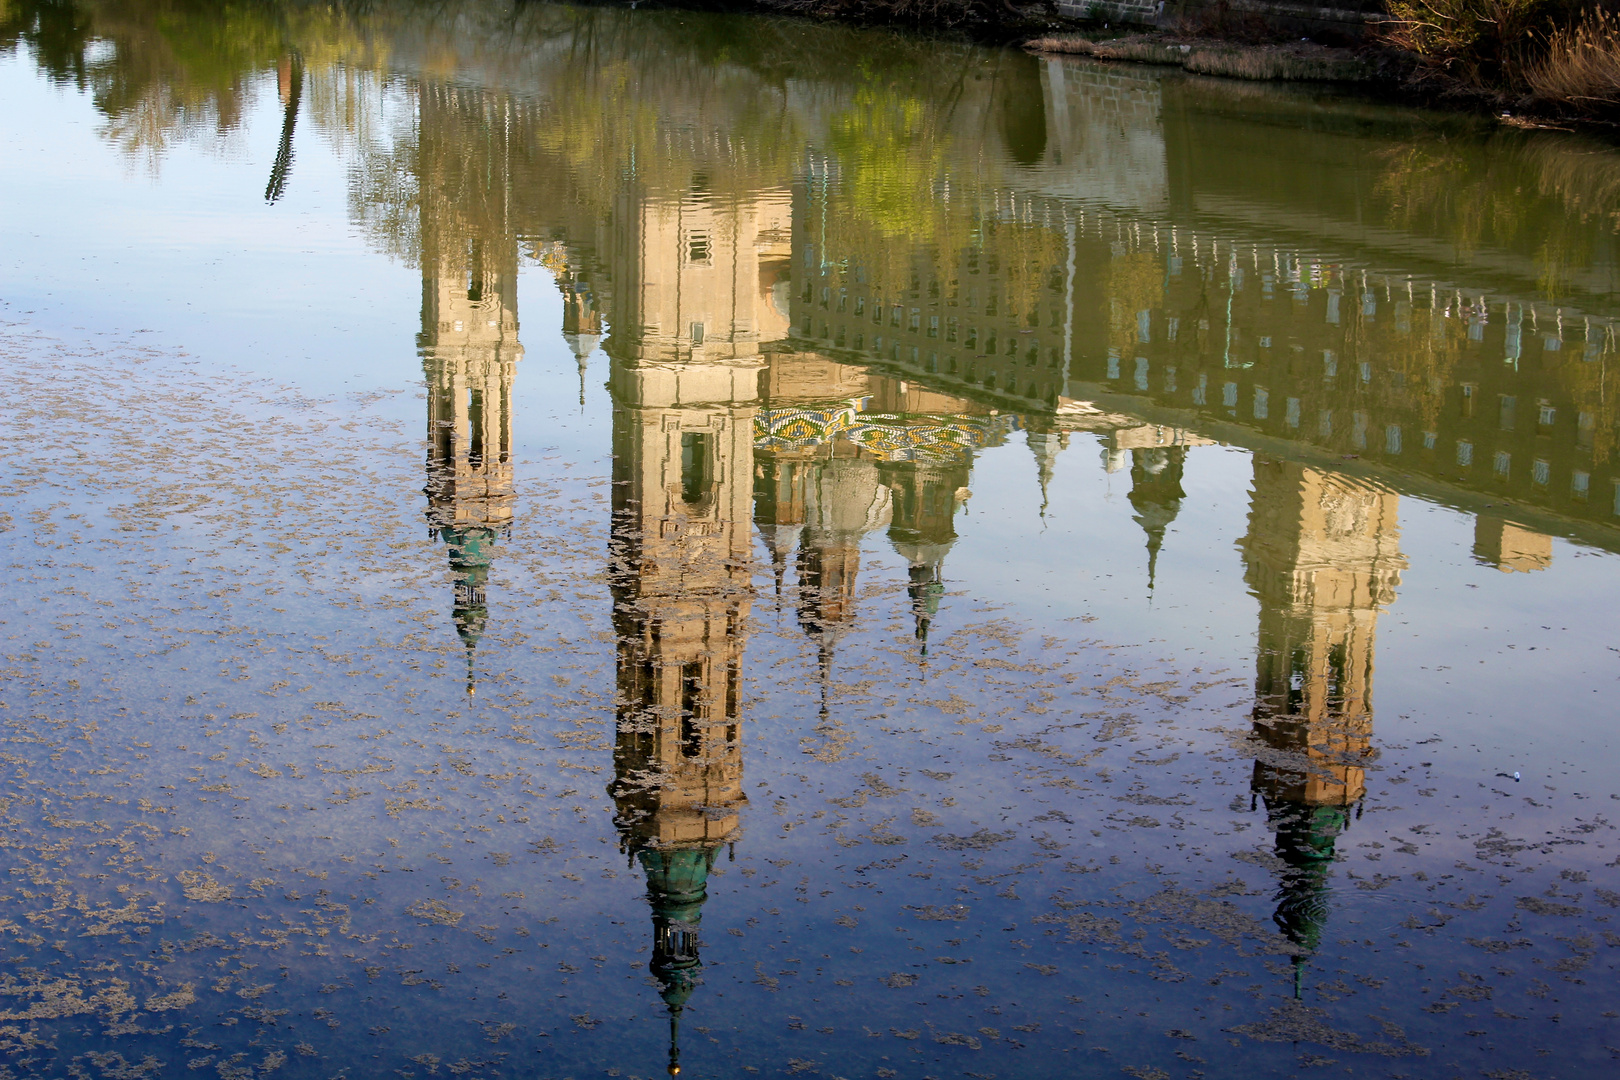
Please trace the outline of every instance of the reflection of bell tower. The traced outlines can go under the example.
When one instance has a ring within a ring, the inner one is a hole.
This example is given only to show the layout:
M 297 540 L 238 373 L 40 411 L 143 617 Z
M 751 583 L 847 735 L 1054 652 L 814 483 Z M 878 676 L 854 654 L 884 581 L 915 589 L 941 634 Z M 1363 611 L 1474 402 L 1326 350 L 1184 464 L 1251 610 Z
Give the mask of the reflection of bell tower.
M 893 517 L 888 536 L 896 552 L 908 562 L 909 590 L 915 625 L 915 635 L 922 655 L 927 656 L 927 635 L 945 590 L 941 576 L 944 559 L 957 538 L 953 517 L 966 495 L 971 469 L 971 459 L 965 452 L 960 459 L 951 462 L 903 460 L 885 462 L 881 468 L 885 482 L 893 495 Z
M 449 244 L 441 243 L 432 249 L 424 242 L 421 350 L 428 396 L 427 516 L 430 527 L 447 545 L 455 582 L 454 621 L 467 650 L 469 694 L 472 690 L 473 652 L 487 622 L 485 590 L 495 540 L 511 528 L 514 496 L 511 450 L 511 390 L 522 348 L 518 341 L 515 245 L 503 244 L 493 252 L 479 240 Z
M 1326 877 L 1338 837 L 1365 793 L 1365 763 L 1373 757 L 1371 696 L 1376 620 L 1379 608 L 1393 601 L 1404 561 L 1398 549 L 1397 495 L 1374 485 L 1288 462 L 1256 458 L 1249 532 L 1242 542 L 1249 585 L 1261 604 L 1254 716 L 1255 735 L 1293 759 L 1279 763 L 1256 760 L 1251 790 L 1264 801 L 1279 856 L 1287 866 L 1279 890 L 1275 922 L 1297 950 L 1297 965 L 1318 946 L 1328 912 Z
M 487 623 L 486 589 L 494 543 L 511 529 L 514 503 L 511 392 L 522 349 L 517 337 L 517 241 L 508 217 L 510 198 L 509 148 L 505 136 L 491 131 L 486 121 L 488 103 L 479 91 L 427 82 L 417 87 L 418 129 L 417 177 L 422 288 L 421 330 L 418 338 L 427 395 L 427 518 L 430 530 L 447 544 L 455 591 L 453 619 L 466 649 L 468 694 L 473 692 L 474 651 Z
M 634 223 L 614 253 L 615 308 L 607 348 L 611 364 L 614 466 L 611 572 L 618 651 L 618 707 L 613 794 L 622 846 L 645 872 L 654 927 L 653 971 L 671 1018 L 670 1074 L 678 1073 L 678 1023 L 701 970 L 698 931 L 709 872 L 720 847 L 735 839 L 745 796 L 742 785 L 740 670 L 752 592 L 751 522 L 753 443 L 759 372 L 758 328 L 751 313 L 757 297 L 734 286 L 757 278 L 755 231 L 775 200 L 770 195 L 746 207 L 715 207 L 707 197 L 630 202 L 624 219 Z

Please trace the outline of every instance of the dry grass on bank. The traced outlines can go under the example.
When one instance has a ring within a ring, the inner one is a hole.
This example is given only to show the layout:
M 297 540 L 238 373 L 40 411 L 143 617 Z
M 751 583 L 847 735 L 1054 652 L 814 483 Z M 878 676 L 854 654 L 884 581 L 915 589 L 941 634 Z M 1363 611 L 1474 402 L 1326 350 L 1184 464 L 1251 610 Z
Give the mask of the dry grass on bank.
M 1584 112 L 1607 113 L 1620 110 L 1620 19 L 1601 10 L 1588 11 L 1576 25 L 1555 32 L 1549 37 L 1547 57 L 1527 70 L 1526 80 L 1538 97 L 1562 103 Z
M 1096 41 L 1077 35 L 1051 35 L 1026 42 L 1026 48 L 1039 52 L 1085 55 L 1099 59 L 1173 65 L 1195 73 L 1250 80 L 1364 82 L 1375 77 L 1374 67 L 1351 51 L 1308 44 L 1248 45 L 1206 41 L 1173 39 L 1155 35 L 1137 35 Z

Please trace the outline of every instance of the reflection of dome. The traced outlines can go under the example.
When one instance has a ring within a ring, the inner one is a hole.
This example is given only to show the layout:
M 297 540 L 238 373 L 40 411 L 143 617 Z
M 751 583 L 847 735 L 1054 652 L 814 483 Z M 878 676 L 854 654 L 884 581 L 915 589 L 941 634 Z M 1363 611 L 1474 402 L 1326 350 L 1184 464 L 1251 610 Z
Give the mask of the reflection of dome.
M 1058 455 L 1068 444 L 1067 433 L 1057 432 L 1039 432 L 1031 430 L 1026 433 L 1026 441 L 1036 460 L 1039 484 L 1041 492 L 1041 516 L 1044 518 L 1048 503 L 1048 488 L 1055 471 L 1055 466 Z
M 1331 910 L 1327 880 L 1328 868 L 1334 860 L 1337 837 L 1350 825 L 1347 809 L 1339 806 L 1313 806 L 1288 800 L 1267 800 L 1268 823 L 1275 830 L 1277 854 L 1285 865 L 1279 884 L 1274 922 L 1291 943 L 1304 955 L 1318 949 Z
M 1132 486 L 1128 498 L 1136 512 L 1132 517 L 1143 529 L 1147 537 L 1148 563 L 1148 587 L 1151 593 L 1155 583 L 1157 559 L 1168 528 L 1177 516 L 1185 493 L 1181 485 L 1186 447 L 1174 446 L 1132 450 Z
M 763 524 L 759 526 L 761 535 L 772 557 L 773 564 L 785 562 L 797 547 L 804 529 L 802 524 L 777 524 L 771 525 Z

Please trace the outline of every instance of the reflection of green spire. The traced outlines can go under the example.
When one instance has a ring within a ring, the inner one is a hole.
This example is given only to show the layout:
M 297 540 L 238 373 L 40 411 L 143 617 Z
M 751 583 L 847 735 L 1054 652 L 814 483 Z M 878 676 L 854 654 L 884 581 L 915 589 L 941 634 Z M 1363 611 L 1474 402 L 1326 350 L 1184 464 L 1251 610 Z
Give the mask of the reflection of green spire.
M 452 616 L 458 635 L 465 645 L 468 669 L 467 691 L 470 696 L 474 693 L 473 654 L 487 624 L 486 588 L 496 532 L 486 528 L 460 528 L 448 526 L 440 530 L 441 537 L 448 546 L 450 567 L 455 577 L 455 596 Z
M 1268 823 L 1276 835 L 1276 853 L 1286 866 L 1279 884 L 1274 921 L 1282 932 L 1299 951 L 1296 956 L 1308 955 L 1318 949 L 1330 911 L 1327 871 L 1334 858 L 1337 838 L 1349 825 L 1348 808 L 1334 805 L 1313 806 L 1291 801 L 1267 799 Z
M 648 880 L 647 898 L 653 913 L 654 951 L 648 968 L 661 985 L 660 994 L 670 1014 L 670 1045 L 668 1071 L 671 1076 L 679 1075 L 679 1018 L 696 985 L 701 967 L 698 932 L 708 876 L 718 849 L 710 847 L 646 848 L 638 853 Z
M 1136 512 L 1132 519 L 1142 527 L 1147 536 L 1148 566 L 1148 585 L 1150 596 L 1155 583 L 1157 559 L 1168 527 L 1177 516 L 1185 493 L 1181 484 L 1186 447 L 1174 446 L 1132 450 L 1132 486 L 1128 498 Z

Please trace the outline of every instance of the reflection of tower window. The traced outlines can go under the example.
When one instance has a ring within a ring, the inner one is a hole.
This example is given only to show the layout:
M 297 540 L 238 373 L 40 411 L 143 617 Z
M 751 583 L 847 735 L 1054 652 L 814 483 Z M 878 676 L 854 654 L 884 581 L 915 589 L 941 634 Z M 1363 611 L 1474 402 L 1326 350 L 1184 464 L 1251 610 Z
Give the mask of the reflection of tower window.
M 471 244 L 469 263 L 469 274 L 467 294 L 467 299 L 471 302 L 481 302 L 483 298 L 483 285 L 484 273 L 482 244 L 475 239 Z
M 709 434 L 700 432 L 683 432 L 681 438 L 681 466 L 682 500 L 689 505 L 694 506 L 702 501 L 712 479 L 712 451 Z
M 691 662 L 682 666 L 682 680 L 680 749 L 683 757 L 692 758 L 701 756 L 702 742 L 698 716 L 702 701 L 702 666 L 700 662 Z
M 688 262 L 693 264 L 708 265 L 711 259 L 711 244 L 709 235 L 705 232 L 692 232 L 688 238 Z
M 705 328 L 703 322 L 693 322 L 690 326 L 690 335 L 691 341 L 694 346 L 704 344 Z
M 483 391 L 479 389 L 469 389 L 468 412 L 468 424 L 470 432 L 470 441 L 468 459 L 469 466 L 475 470 L 482 467 L 484 456 Z

